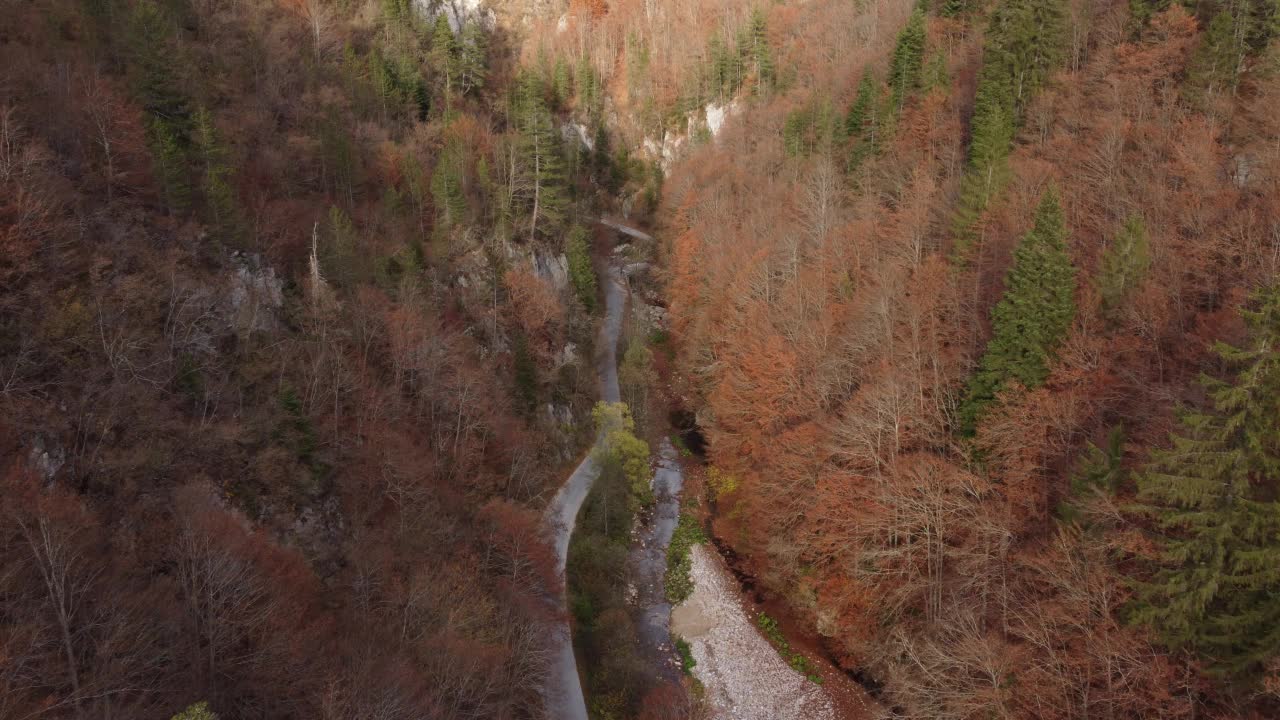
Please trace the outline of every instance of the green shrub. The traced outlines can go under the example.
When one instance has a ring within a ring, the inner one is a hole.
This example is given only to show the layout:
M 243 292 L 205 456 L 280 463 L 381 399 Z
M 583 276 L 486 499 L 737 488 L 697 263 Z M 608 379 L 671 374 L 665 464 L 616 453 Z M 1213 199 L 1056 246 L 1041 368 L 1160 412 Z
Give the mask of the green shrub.
M 692 654 L 691 647 L 687 641 L 680 637 L 676 637 L 674 643 L 675 647 L 680 658 L 682 671 L 687 675 L 692 675 L 692 669 L 697 665 L 696 660 Z
M 691 564 L 690 549 L 693 545 L 707 541 L 705 535 L 695 516 L 688 512 L 682 512 L 667 552 L 668 565 L 664 579 L 665 593 L 670 602 L 677 604 L 687 599 L 693 593 L 694 585 L 691 575 Z

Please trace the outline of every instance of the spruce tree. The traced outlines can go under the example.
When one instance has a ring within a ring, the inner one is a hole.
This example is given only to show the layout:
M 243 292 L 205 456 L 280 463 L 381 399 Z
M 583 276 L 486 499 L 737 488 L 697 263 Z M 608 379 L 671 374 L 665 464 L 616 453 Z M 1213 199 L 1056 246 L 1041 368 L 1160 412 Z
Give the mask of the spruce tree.
M 1112 318 L 1133 289 L 1140 283 L 1150 266 L 1151 261 L 1147 233 L 1140 215 L 1130 215 L 1113 241 L 1102 256 L 1098 280 L 1098 287 L 1104 315 Z
M 431 179 L 431 191 L 436 211 L 436 227 L 438 231 L 447 231 L 465 222 L 467 217 L 468 205 L 463 186 L 463 178 L 465 163 L 465 150 L 456 140 L 447 144 L 436 164 Z
M 202 170 L 201 189 L 203 195 L 206 220 L 214 234 L 220 241 L 233 244 L 239 240 L 242 227 L 239 209 L 232 183 L 232 170 L 227 149 L 219 137 L 211 115 L 206 108 L 202 107 L 195 112 L 193 137 L 194 155 Z
M 172 134 L 182 146 L 187 143 L 190 128 L 191 114 L 188 98 L 181 90 L 173 48 L 170 38 L 172 23 L 161 9 L 151 0 L 144 0 L 135 5 L 129 19 L 128 38 L 128 62 L 132 89 L 148 115 L 164 124 L 167 132 Z
M 157 117 L 151 117 L 148 122 L 148 136 L 157 177 L 165 203 L 171 213 L 181 213 L 189 209 L 191 198 L 191 189 L 187 156 L 183 141 L 172 125 Z
M 971 125 L 969 165 L 962 180 L 954 228 L 958 236 L 957 255 L 963 258 L 967 253 L 973 227 L 1007 180 L 1006 160 L 1025 107 L 1065 56 L 1067 37 L 1066 4 L 1059 0 L 1004 0 L 992 14 L 987 33 Z
M 971 135 L 967 170 L 961 179 L 960 194 L 957 205 L 955 228 L 958 234 L 957 253 L 963 255 L 968 249 L 970 231 L 992 200 L 1003 188 L 1008 178 L 1007 158 L 1011 148 L 1016 129 L 1014 103 L 1008 75 L 998 64 L 985 64 L 980 72 L 971 124 Z
M 563 56 L 558 56 L 553 69 L 551 77 L 552 93 L 558 106 L 565 107 L 573 96 L 573 85 L 569 67 Z
M 1187 67 L 1186 87 L 1194 100 L 1202 100 L 1204 96 L 1219 93 L 1234 93 L 1245 55 L 1246 47 L 1243 42 L 1244 33 L 1239 31 L 1237 17 L 1230 9 L 1222 9 L 1213 17 Z
M 541 222 L 544 232 L 548 232 L 563 219 L 566 200 L 565 196 L 566 184 L 561 150 L 562 142 L 545 100 L 545 89 L 540 78 L 530 72 L 519 78 L 514 106 L 515 124 L 519 132 L 518 146 L 525 199 L 529 207 L 529 239 L 534 240 Z
M 754 70 L 757 90 L 769 92 L 775 83 L 775 67 L 767 35 L 767 21 L 763 12 L 758 8 L 753 11 L 740 46 L 740 55 Z
M 1062 210 L 1055 191 L 1051 189 L 1045 193 L 1037 210 L 1033 227 L 1024 237 L 1015 251 L 1013 264 L 1006 276 L 1004 295 L 992 312 L 993 336 L 968 387 L 966 399 L 960 410 L 960 431 L 966 435 L 972 435 L 985 410 L 1008 383 L 1014 380 L 1026 388 L 1038 388 L 1046 379 L 1054 351 L 1069 329 L 1075 314 L 1074 294 L 1075 272 L 1065 246 L 1066 234 Z
M 458 81 L 459 91 L 465 96 L 484 88 L 488 73 L 488 40 L 484 30 L 477 22 L 469 20 L 464 25 L 460 42 L 459 76 Z
M 876 81 L 871 70 L 865 70 L 859 83 L 855 99 L 846 117 L 845 126 L 846 133 L 850 137 L 860 137 L 867 133 L 868 129 L 875 121 L 877 113 L 876 101 L 878 93 Z
M 461 72 L 460 64 L 461 52 L 456 38 L 449 24 L 446 13 L 442 12 L 437 16 L 432 36 L 429 58 L 434 69 L 444 80 L 446 98 L 451 96 L 460 80 Z
M 568 261 L 570 282 L 578 299 L 588 312 L 594 312 L 597 304 L 597 280 L 590 253 L 587 230 L 579 225 L 575 225 L 569 232 L 566 244 L 566 256 Z
M 889 81 L 895 111 L 900 112 L 905 99 L 921 85 L 925 42 L 925 19 L 923 9 L 917 6 L 903 30 L 899 33 L 890 64 Z
M 736 93 L 738 86 L 736 82 L 734 66 L 734 58 L 720 37 L 716 36 L 710 40 L 708 49 L 710 85 L 714 96 L 719 100 L 730 98 Z
M 1280 288 L 1274 285 L 1256 295 L 1257 310 L 1243 312 L 1253 337 L 1250 349 L 1240 349 L 1221 343 L 1215 348 L 1225 363 L 1240 369 L 1231 382 L 1202 378 L 1212 406 L 1204 412 L 1187 412 L 1170 448 L 1153 452 L 1151 464 L 1138 478 L 1139 498 L 1162 532 L 1154 577 L 1141 583 L 1132 619 L 1152 626 L 1170 647 L 1191 649 L 1201 655 L 1212 673 L 1238 680 L 1251 680 L 1268 660 L 1280 655 L 1280 457 Z

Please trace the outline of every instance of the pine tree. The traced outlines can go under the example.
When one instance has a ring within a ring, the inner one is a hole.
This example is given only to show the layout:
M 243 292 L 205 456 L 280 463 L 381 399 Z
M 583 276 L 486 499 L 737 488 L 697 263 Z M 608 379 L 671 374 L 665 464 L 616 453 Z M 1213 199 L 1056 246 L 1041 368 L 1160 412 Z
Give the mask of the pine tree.
M 552 74 L 552 89 L 557 105 L 566 107 L 573 94 L 572 80 L 568 65 L 563 56 L 558 56 Z
M 154 116 L 148 123 L 148 134 L 157 177 L 166 205 L 171 213 L 182 213 L 190 207 L 191 193 L 187 155 L 181 139 L 170 124 Z
M 744 70 L 737 73 L 738 77 L 734 90 L 742 84 L 741 77 L 745 68 L 750 67 L 755 75 L 755 90 L 767 92 L 773 88 L 775 81 L 775 68 L 767 33 L 767 21 L 763 12 L 758 8 L 755 8 L 747 25 L 739 35 L 738 46 L 739 62 Z
M 1026 106 L 1065 57 L 1068 36 L 1067 4 L 1061 0 L 1004 0 L 993 13 L 988 30 L 984 54 L 984 66 L 994 66 L 1007 77 L 1015 117 L 1020 117 Z
M 181 66 L 175 62 L 174 50 L 170 41 L 171 23 L 162 10 L 152 0 L 144 0 L 135 5 L 129 19 L 128 38 L 128 58 L 132 89 L 148 115 L 164 124 L 167 130 L 181 145 L 185 145 L 190 128 L 191 113 L 188 98 L 181 90 L 176 69 Z
M 889 75 L 889 82 L 895 110 L 900 113 L 903 104 L 908 96 L 920 87 L 922 75 L 925 44 L 925 21 L 923 9 L 918 5 L 903 30 L 899 33 L 891 61 Z
M 1003 188 L 1008 178 L 1007 158 L 1011 148 L 1016 129 L 1016 121 L 1013 98 L 1007 74 L 997 64 L 986 64 L 980 72 L 971 127 L 968 167 L 962 178 L 954 228 L 958 234 L 957 253 L 962 256 L 968 251 L 969 234 L 983 211 Z
M 232 182 L 232 170 L 227 149 L 220 139 L 210 113 L 205 107 L 199 107 L 194 118 L 193 146 L 195 159 L 202 168 L 201 189 L 203 194 L 206 219 L 215 236 L 222 242 L 234 244 L 239 240 L 242 229 L 241 217 Z
M 962 258 L 967 254 L 974 226 L 993 198 L 1002 190 L 1007 179 L 1007 158 L 1025 107 L 1065 56 L 1067 37 L 1066 4 L 1059 0 L 1005 0 L 992 14 L 987 33 L 971 125 L 971 141 L 968 167 L 962 181 L 954 228 L 958 236 L 957 255 Z
M 459 76 L 458 80 L 459 90 L 464 96 L 484 88 L 488 73 L 488 40 L 485 32 L 478 22 L 470 20 L 464 25 L 460 42 Z
M 1059 504 L 1058 511 L 1059 517 L 1067 521 L 1077 521 L 1080 514 L 1078 499 L 1100 491 L 1109 494 L 1115 493 L 1126 476 L 1126 472 L 1122 464 L 1124 453 L 1125 436 L 1122 427 L 1116 426 L 1108 435 L 1106 447 L 1102 449 L 1090 441 L 1070 481 L 1070 496 Z
M 526 73 L 518 80 L 515 104 L 515 124 L 519 132 L 518 147 L 521 164 L 520 172 L 529 209 L 529 240 L 536 238 L 539 223 L 543 223 L 544 232 L 548 232 L 563 219 L 565 204 L 565 177 L 561 152 L 562 142 L 546 104 L 545 89 L 541 80 L 534 73 Z
M 1098 286 L 1104 315 L 1112 318 L 1133 289 L 1140 283 L 1150 266 L 1151 261 L 1147 233 L 1140 215 L 1130 215 L 1112 243 L 1103 254 L 1099 271 Z
M 1215 349 L 1225 362 L 1240 369 L 1232 382 L 1202 378 L 1213 407 L 1205 412 L 1187 412 L 1170 448 L 1153 452 L 1151 465 L 1138 477 L 1139 497 L 1164 533 L 1155 562 L 1158 568 L 1149 582 L 1139 582 L 1139 602 L 1135 605 L 1133 620 L 1152 626 L 1170 647 L 1192 649 L 1204 657 L 1211 672 L 1238 680 L 1250 680 L 1268 660 L 1280 655 L 1280 469 L 1280 287 L 1271 286 L 1256 295 L 1258 310 L 1243 312 L 1252 332 L 1252 348 L 1242 350 L 1220 343 Z
M 1013 264 L 1006 277 L 1006 291 L 992 313 L 993 334 L 977 371 L 969 383 L 966 400 L 960 410 L 961 434 L 972 435 L 985 410 L 1011 380 L 1027 388 L 1036 388 L 1046 380 L 1054 351 L 1069 329 L 1075 314 L 1074 296 L 1075 272 L 1065 246 L 1066 233 L 1062 211 L 1055 191 L 1051 189 L 1044 195 L 1038 208 L 1033 226 L 1016 249 Z
M 576 109 L 590 119 L 598 119 L 603 107 L 603 97 L 602 80 L 585 54 L 580 59 L 575 72 L 574 82 L 578 101 Z
M 867 69 L 860 80 L 855 99 L 846 117 L 845 128 L 849 137 L 860 137 L 865 135 L 870 127 L 875 121 L 877 114 L 876 102 L 878 93 L 876 81 L 871 71 Z
M 218 720 L 218 716 L 210 710 L 206 702 L 201 702 L 190 706 L 181 712 L 171 718 L 171 720 Z
M 735 59 L 720 37 L 716 36 L 710 40 L 708 49 L 710 85 L 714 96 L 721 101 L 730 98 L 737 92 L 738 86 L 735 68 Z
M 587 230 L 579 225 L 575 225 L 569 232 L 566 244 L 566 253 L 569 269 L 569 277 L 576 296 L 589 313 L 595 311 L 597 300 L 597 279 L 591 257 Z
M 1223 9 L 1213 17 L 1190 61 L 1187 70 L 1186 88 L 1195 100 L 1201 100 L 1204 96 L 1219 93 L 1234 93 L 1247 48 L 1243 42 L 1244 33 L 1237 27 L 1239 20 L 1231 10 Z
M 463 186 L 463 177 L 465 165 L 465 151 L 459 142 L 453 141 L 446 145 L 434 169 L 431 180 L 431 192 L 436 210 L 437 230 L 446 231 L 466 221 L 468 205 Z
M 444 79 L 446 99 L 452 95 L 460 80 L 461 72 L 461 52 L 456 38 L 449 24 L 446 13 L 442 12 L 437 15 L 432 36 L 430 53 L 429 57 L 433 68 Z

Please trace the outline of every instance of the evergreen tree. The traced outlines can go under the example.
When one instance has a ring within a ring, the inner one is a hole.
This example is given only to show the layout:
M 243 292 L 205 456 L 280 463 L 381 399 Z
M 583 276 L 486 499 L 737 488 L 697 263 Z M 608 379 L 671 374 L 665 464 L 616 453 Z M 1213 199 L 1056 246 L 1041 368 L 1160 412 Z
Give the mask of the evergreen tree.
M 716 36 L 710 40 L 708 49 L 709 65 L 709 85 L 714 97 L 720 100 L 731 98 L 736 92 L 739 86 L 737 80 L 735 69 L 735 59 L 720 37 Z
M 460 42 L 459 73 L 458 83 L 459 91 L 465 96 L 484 88 L 488 73 L 488 40 L 484 30 L 477 22 L 470 20 L 464 25 Z
M 557 104 L 565 107 L 573 95 L 573 85 L 569 67 L 563 56 L 558 56 L 552 74 L 552 88 Z
M 218 716 L 210 710 L 206 702 L 201 702 L 190 706 L 181 712 L 171 718 L 171 720 L 218 720 Z
M 151 0 L 143 0 L 134 6 L 129 18 L 128 39 L 129 74 L 133 91 L 148 115 L 166 126 L 165 132 L 172 135 L 183 147 L 187 143 L 191 117 L 188 97 L 182 92 L 176 69 L 181 66 L 175 62 L 174 51 L 170 38 L 172 23 L 161 9 Z
M 1065 56 L 1067 47 L 1067 4 L 1061 0 L 1005 0 L 993 12 L 984 49 L 984 66 L 995 66 L 1007 79 L 1015 117 L 1019 117 L 1026 106 L 1047 80 L 1049 75 L 1061 62 Z
M 758 90 L 769 91 L 774 87 L 776 70 L 767 36 L 767 22 L 764 13 L 757 7 L 752 13 L 746 33 L 746 53 L 739 53 L 752 64 L 756 78 L 756 86 Z
M 863 137 L 876 120 L 877 112 L 876 104 L 878 92 L 877 83 L 871 71 L 867 69 L 860 80 L 855 99 L 846 117 L 845 126 L 846 133 L 850 137 Z
M 790 112 L 784 122 L 783 132 L 784 150 L 788 156 L 794 157 L 806 154 L 808 150 L 806 134 L 812 122 L 811 109 L 807 107 L 802 107 Z
M 971 125 L 970 164 L 962 178 L 955 227 L 958 237 L 957 254 L 962 257 L 967 253 L 972 229 L 995 195 L 1001 191 L 1007 179 L 1006 161 L 1024 108 L 1065 56 L 1067 37 L 1066 4 L 1059 0 L 1005 0 L 994 10 L 988 27 Z
M 442 231 L 446 231 L 466 222 L 468 205 L 463 185 L 463 180 L 465 165 L 465 149 L 456 141 L 451 141 L 446 146 L 436 164 L 431 179 L 431 191 L 436 211 L 436 229 Z
M 202 168 L 201 189 L 203 193 L 206 219 L 215 236 L 223 242 L 234 244 L 239 240 L 242 228 L 240 214 L 232 183 L 232 170 L 227 149 L 220 139 L 210 113 L 206 108 L 200 107 L 195 114 L 193 140 L 195 158 Z
M 446 99 L 450 96 L 454 91 L 461 78 L 461 50 L 447 19 L 446 13 L 442 12 L 437 15 L 431 41 L 430 57 L 431 65 L 444 80 Z
M 1280 289 L 1273 285 L 1257 295 L 1258 310 L 1243 312 L 1252 332 L 1252 348 L 1242 350 L 1220 343 L 1215 350 L 1227 363 L 1240 369 L 1232 382 L 1202 378 L 1213 407 L 1208 411 L 1187 413 L 1170 449 L 1154 451 L 1150 467 L 1139 476 L 1139 496 L 1164 533 L 1155 562 L 1159 567 L 1149 582 L 1141 582 L 1133 619 L 1152 626 L 1169 646 L 1198 651 L 1212 673 L 1239 680 L 1251 680 L 1268 660 L 1280 655 L 1280 459 Z
M 966 400 L 960 410 L 960 429 L 963 434 L 972 435 L 981 416 L 1008 382 L 1015 381 L 1027 388 L 1039 387 L 1047 377 L 1053 353 L 1069 329 L 1075 314 L 1074 296 L 1075 272 L 1065 246 L 1066 234 L 1062 212 L 1055 190 L 1049 189 L 1041 200 L 1033 226 L 1016 249 L 1013 264 L 1006 277 L 1006 291 L 992 313 L 993 334 L 977 371 L 969 383 Z
M 1016 122 L 1013 98 L 1008 75 L 997 64 L 986 64 L 980 72 L 971 124 L 971 135 L 967 170 L 962 177 L 955 224 L 958 235 L 957 253 L 963 255 L 968 249 L 970 231 L 992 200 L 1003 188 L 1008 178 L 1007 158 L 1011 148 L 1016 129 Z
M 190 207 L 191 193 L 187 155 L 182 140 L 171 124 L 157 117 L 151 117 L 148 122 L 148 134 L 157 177 L 165 203 L 171 213 L 182 213 Z
M 932 55 L 923 72 L 922 84 L 926 91 L 936 88 L 948 88 L 950 84 L 950 79 L 947 67 L 946 56 L 942 50 L 938 50 Z
M 918 5 L 903 30 L 899 33 L 891 61 L 889 75 L 889 82 L 895 110 L 900 113 L 903 104 L 909 95 L 920 87 L 922 76 L 925 41 L 925 19 L 923 9 Z
M 1140 283 L 1149 268 L 1151 260 L 1146 229 L 1139 215 L 1130 215 L 1112 243 L 1102 255 L 1098 284 L 1104 315 L 1112 317 L 1132 290 Z
M 597 300 L 597 279 L 591 257 L 587 230 L 579 225 L 574 225 L 568 235 L 566 246 L 570 282 L 578 299 L 590 314 L 595 311 Z
M 1219 93 L 1234 93 L 1247 48 L 1243 41 L 1245 33 L 1238 27 L 1240 20 L 1230 9 L 1222 9 L 1214 16 L 1188 64 L 1186 86 L 1193 99 L 1202 100 L 1204 96 Z
M 594 120 L 599 118 L 603 105 L 603 85 L 600 77 L 585 54 L 580 59 L 575 72 L 574 82 L 578 100 L 578 110 L 588 118 Z
M 515 393 L 518 408 L 524 412 L 527 416 L 531 416 L 537 408 L 538 394 L 538 383 L 536 363 L 528 347 L 528 341 L 523 333 L 516 333 L 513 340 L 513 362 Z
M 1077 521 L 1079 514 L 1077 499 L 1094 492 L 1102 491 L 1108 494 L 1113 494 L 1127 475 L 1122 465 L 1125 439 L 1123 429 L 1117 425 L 1108 435 L 1106 447 L 1100 448 L 1092 442 L 1088 443 L 1084 454 L 1070 480 L 1070 497 L 1062 502 L 1058 508 L 1058 516 L 1067 521 Z
M 522 191 L 529 208 L 529 236 L 531 241 L 536 237 L 539 224 L 543 224 L 544 232 L 548 232 L 564 218 L 566 184 L 561 150 L 562 140 L 547 107 L 543 82 L 533 73 L 525 73 L 518 81 L 514 106 L 515 124 L 519 132 L 518 147 Z

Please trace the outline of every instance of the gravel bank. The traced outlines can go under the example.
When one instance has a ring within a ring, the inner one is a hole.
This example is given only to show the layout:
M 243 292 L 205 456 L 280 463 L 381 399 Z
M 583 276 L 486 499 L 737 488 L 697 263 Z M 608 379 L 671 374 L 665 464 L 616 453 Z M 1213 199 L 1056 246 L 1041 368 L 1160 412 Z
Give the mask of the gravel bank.
M 740 604 L 736 585 L 713 548 L 697 544 L 691 550 L 694 594 L 672 612 L 672 633 L 689 641 L 696 664 L 692 672 L 706 688 L 708 697 L 721 720 L 836 720 L 834 705 L 825 690 L 793 670 L 759 632 Z

